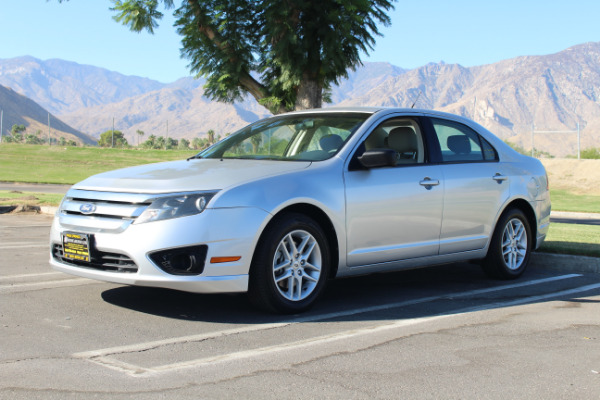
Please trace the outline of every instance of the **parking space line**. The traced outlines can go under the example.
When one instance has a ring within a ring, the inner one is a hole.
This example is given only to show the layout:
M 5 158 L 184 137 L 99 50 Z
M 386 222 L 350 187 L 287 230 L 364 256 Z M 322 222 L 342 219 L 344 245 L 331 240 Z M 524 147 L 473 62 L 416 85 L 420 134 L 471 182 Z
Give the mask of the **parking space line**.
M 77 353 L 72 356 L 78 358 L 83 358 L 96 357 L 123 353 L 145 351 L 166 345 L 170 345 L 187 342 L 199 341 L 237 334 L 253 332 L 259 330 L 266 330 L 283 327 L 296 323 L 311 322 L 355 315 L 368 312 L 383 311 L 390 309 L 419 304 L 447 298 L 463 297 L 527 286 L 535 285 L 560 280 L 569 279 L 582 276 L 580 274 L 570 274 L 505 285 L 483 289 L 479 289 L 458 293 L 451 295 L 447 294 L 416 299 L 399 302 L 360 308 L 343 311 L 297 318 L 293 320 L 284 322 L 255 325 L 203 334 L 180 337 L 116 347 Z
M 39 244 L 43 243 L 48 244 L 48 241 L 46 240 L 42 241 L 44 242 L 34 243 L 30 242 L 32 241 L 28 241 L 10 242 L 5 242 L 2 244 L 3 246 L 20 245 Z
M 555 292 L 542 295 L 532 296 L 505 302 L 493 303 L 482 306 L 478 306 L 467 309 L 463 312 L 470 312 L 479 311 L 492 308 L 507 307 L 535 302 L 548 299 L 549 298 L 560 298 L 597 289 L 600 289 L 600 283 L 598 283 L 565 290 L 559 292 Z
M 0 276 L 0 281 L 12 280 L 14 279 L 35 278 L 56 275 L 65 275 L 61 272 L 45 272 L 47 273 L 26 274 L 12 275 Z
M 556 281 L 574 278 L 582 276 L 581 274 L 570 274 L 481 289 L 477 289 L 468 291 L 427 297 L 399 302 L 361 308 L 331 313 L 302 317 L 289 321 L 243 327 L 201 334 L 160 340 L 76 353 L 71 355 L 75 358 L 86 359 L 109 368 L 136 375 L 150 371 L 169 370 L 170 366 L 161 366 L 149 369 L 116 360 L 107 356 L 122 354 L 152 350 L 164 346 L 189 342 L 198 342 L 232 335 L 279 328 L 303 322 L 311 322 L 355 315 L 363 313 L 380 311 L 420 304 L 437 300 L 458 298 L 528 286 L 536 285 Z M 196 362 L 207 363 L 205 358 L 200 361 L 194 360 L 176 364 L 182 368 Z M 227 359 L 228 354 L 212 357 L 210 359 Z M 315 339 L 307 339 L 301 343 L 308 342 L 313 343 Z M 273 346 L 273 350 L 285 345 Z M 242 354 L 250 354 L 249 351 Z
M 32 228 L 49 228 L 52 226 L 50 225 L 19 225 L 15 226 L 0 226 L 0 229 L 13 229 Z
M 150 374 L 173 372 L 182 369 L 212 365 L 216 363 L 228 362 L 268 355 L 283 351 L 289 351 L 301 348 L 320 345 L 342 340 L 346 340 L 361 336 L 368 335 L 427 322 L 444 318 L 454 317 L 473 312 L 518 305 L 554 298 L 558 298 L 575 294 L 582 293 L 600 288 L 600 284 L 593 284 L 576 288 L 548 294 L 528 297 L 504 302 L 489 303 L 485 305 L 469 307 L 438 315 L 400 320 L 363 328 L 353 329 L 312 338 L 249 350 L 240 351 L 165 365 L 147 368 L 123 362 L 107 357 L 99 357 L 90 359 L 90 361 L 109 368 L 120 371 L 132 376 L 142 376 Z
M 0 285 L 0 293 L 13 293 L 27 291 L 32 290 L 45 289 L 49 289 L 63 287 L 78 286 L 90 284 L 96 284 L 101 283 L 97 281 L 84 278 L 72 278 L 70 279 L 64 279 L 60 280 L 36 282 L 30 283 L 14 284 L 4 285 Z
M 48 249 L 49 245 L 47 242 L 42 244 L 42 243 L 37 244 L 33 243 L 30 243 L 23 242 L 19 243 L 6 243 L 0 246 L 0 250 L 16 249 L 25 248 L 40 248 L 44 247 Z

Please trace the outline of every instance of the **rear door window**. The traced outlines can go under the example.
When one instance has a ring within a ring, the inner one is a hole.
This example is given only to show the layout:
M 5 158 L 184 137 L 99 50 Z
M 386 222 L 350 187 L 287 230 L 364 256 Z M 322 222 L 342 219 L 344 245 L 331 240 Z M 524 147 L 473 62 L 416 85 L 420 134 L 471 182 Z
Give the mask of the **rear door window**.
M 447 163 L 464 162 L 472 162 L 497 161 L 497 154 L 494 148 L 480 135 L 470 128 L 462 124 L 452 121 L 430 118 L 438 139 L 441 150 L 442 161 Z

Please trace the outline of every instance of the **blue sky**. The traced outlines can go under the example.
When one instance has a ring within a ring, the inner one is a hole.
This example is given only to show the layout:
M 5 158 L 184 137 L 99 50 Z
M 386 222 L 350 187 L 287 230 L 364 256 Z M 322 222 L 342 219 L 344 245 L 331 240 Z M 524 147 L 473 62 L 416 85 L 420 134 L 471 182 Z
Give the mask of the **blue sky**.
M 497 1 L 475 0 L 399 0 L 391 14 L 392 26 L 381 30 L 385 37 L 378 38 L 373 52 L 362 61 L 385 61 L 404 68 L 413 68 L 432 62 L 458 63 L 464 66 L 483 65 L 518 56 L 551 54 L 577 44 L 600 40 L 600 0 L 501 0 Z M 187 61 L 179 58 L 180 39 L 172 26 L 173 20 L 169 13 L 153 36 L 146 33 L 136 34 L 112 20 L 111 0 L 72 0 L 61 3 L 56 0 L 3 0 L 0 9 L 0 58 L 10 58 L 25 55 L 30 55 L 43 60 L 57 58 L 102 67 L 128 75 L 144 76 L 163 82 L 170 82 L 190 74 L 187 68 Z

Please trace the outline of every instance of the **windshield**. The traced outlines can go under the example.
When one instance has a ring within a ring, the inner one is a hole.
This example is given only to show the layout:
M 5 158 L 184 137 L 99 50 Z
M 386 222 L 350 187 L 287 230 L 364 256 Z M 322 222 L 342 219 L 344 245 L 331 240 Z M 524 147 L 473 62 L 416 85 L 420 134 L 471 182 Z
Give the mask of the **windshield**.
M 320 161 L 332 157 L 344 144 L 348 139 L 370 115 L 366 113 L 314 113 L 316 114 L 284 115 L 259 121 L 235 133 L 199 154 L 196 158 L 243 159 L 262 159 L 308 161 Z

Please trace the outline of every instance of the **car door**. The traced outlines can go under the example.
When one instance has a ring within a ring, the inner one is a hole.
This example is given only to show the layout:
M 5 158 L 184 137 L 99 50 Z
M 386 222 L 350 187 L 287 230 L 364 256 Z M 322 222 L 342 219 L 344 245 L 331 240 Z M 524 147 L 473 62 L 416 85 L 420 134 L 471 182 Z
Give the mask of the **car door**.
M 350 168 L 345 172 L 347 248 L 347 263 L 350 268 L 438 254 L 443 201 L 443 182 L 440 165 L 429 164 L 425 137 L 417 118 L 393 118 L 379 125 L 362 144 L 359 151 L 381 148 L 387 148 L 397 151 L 399 158 L 397 166 L 366 169 Z M 407 147 L 407 141 L 403 138 L 410 137 L 411 131 L 415 138 L 408 141 L 414 144 Z
M 484 248 L 493 232 L 494 224 L 500 209 L 509 196 L 509 178 L 493 147 L 477 132 L 464 124 L 443 119 L 431 118 L 431 125 L 438 140 L 444 183 L 444 202 L 439 251 L 440 255 L 480 249 Z

